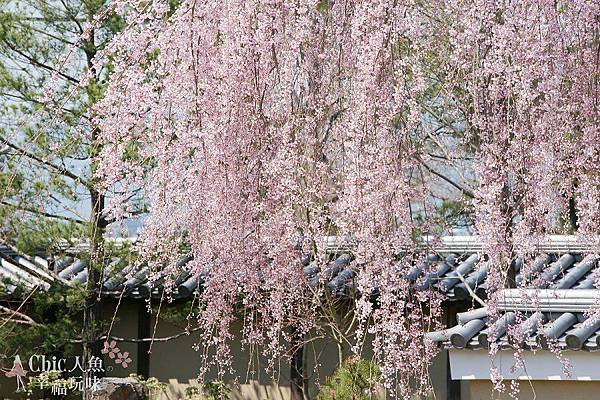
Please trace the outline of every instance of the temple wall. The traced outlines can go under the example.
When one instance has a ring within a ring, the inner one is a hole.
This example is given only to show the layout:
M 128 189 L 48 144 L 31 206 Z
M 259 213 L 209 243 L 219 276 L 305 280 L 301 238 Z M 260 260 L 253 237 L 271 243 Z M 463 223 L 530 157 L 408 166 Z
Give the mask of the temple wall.
M 156 400 L 168 400 L 185 399 L 185 389 L 191 385 L 197 386 L 196 379 L 201 363 L 200 354 L 192 348 L 200 339 L 197 333 L 192 333 L 167 342 L 153 342 L 149 362 L 150 375 L 168 384 L 167 390 L 159 395 Z M 290 400 L 289 378 L 290 366 L 287 362 L 279 366 L 280 373 L 274 379 L 263 372 L 253 375 L 248 372 L 250 363 L 266 365 L 266 360 L 258 358 L 247 350 L 241 348 L 240 334 L 242 326 L 237 324 L 231 330 L 236 336 L 232 349 L 233 367 L 241 377 L 232 394 L 232 399 L 263 400 L 261 399 Z M 337 365 L 339 358 L 338 348 L 334 343 L 324 340 L 314 340 L 305 347 L 306 366 L 305 372 L 309 378 L 309 390 L 312 399 L 318 391 L 318 384 L 333 372 Z M 123 301 L 120 305 L 111 332 L 112 336 L 127 338 L 138 338 L 139 303 Z M 119 342 L 118 346 L 121 352 L 128 352 L 132 362 L 125 368 L 105 356 L 105 367 L 108 376 L 124 377 L 137 372 L 138 352 L 138 345 L 134 343 Z M 435 399 L 446 399 L 447 352 L 442 351 L 436 359 L 430 373 L 430 378 L 435 390 Z M 161 319 L 156 326 L 155 338 L 168 337 L 180 333 L 185 328 L 184 323 L 173 323 Z M 25 398 L 15 392 L 14 378 L 9 379 L 0 374 L 0 400 Z M 106 304 L 103 312 L 105 320 L 109 323 L 115 314 L 115 304 Z M 217 379 L 216 371 L 211 371 L 207 377 L 210 381 Z M 343 349 L 343 357 L 349 354 L 349 349 Z M 224 380 L 231 382 L 234 377 L 229 375 Z M 152 331 L 156 321 L 151 319 Z M 369 357 L 368 349 L 364 357 Z
M 581 381 L 520 381 L 520 400 L 588 400 L 600 398 L 600 382 L 596 381 L 589 382 Z M 493 387 L 490 381 L 486 380 L 476 380 L 463 383 L 462 400 L 510 400 L 508 393 L 498 394 L 493 392 Z M 510 386 L 510 381 L 506 383 Z

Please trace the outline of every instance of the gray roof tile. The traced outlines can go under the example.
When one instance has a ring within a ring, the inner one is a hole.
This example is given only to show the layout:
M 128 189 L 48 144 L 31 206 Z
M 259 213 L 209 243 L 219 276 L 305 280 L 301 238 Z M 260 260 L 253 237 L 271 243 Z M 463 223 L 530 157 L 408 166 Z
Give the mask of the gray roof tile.
M 465 300 L 471 298 L 471 291 L 485 299 L 487 274 L 490 266 L 486 258 L 475 254 L 451 254 L 444 257 L 431 254 L 411 269 L 404 277 L 414 285 L 415 290 L 435 289 L 445 294 L 449 300 Z M 55 281 L 70 283 L 84 283 L 87 279 L 87 262 L 70 257 L 63 257 L 49 262 L 38 257 L 34 258 L 21 255 L 10 247 L 0 245 L 0 278 L 8 278 L 13 282 L 4 284 L 9 292 L 15 288 L 15 283 L 23 284 L 28 287 L 38 284 L 48 285 Z M 517 283 L 524 284 L 534 283 L 535 278 L 540 276 L 551 279 L 550 288 L 569 288 L 578 289 L 593 288 L 596 278 L 600 276 L 597 260 L 581 262 L 578 254 L 565 254 L 559 257 L 551 255 L 539 257 L 527 271 L 521 269 L 522 259 L 515 260 L 516 278 Z M 331 261 L 324 265 L 319 265 L 308 257 L 300 261 L 303 271 L 311 286 L 324 285 L 337 296 L 348 296 L 356 290 L 353 258 L 348 252 L 332 257 Z M 109 273 L 104 276 L 103 289 L 104 295 L 116 297 L 123 295 L 134 298 L 151 297 L 161 298 L 163 289 L 163 284 L 167 277 L 163 277 L 152 283 L 148 282 L 149 271 L 147 269 L 131 274 L 132 266 L 122 267 L 119 259 L 112 259 L 108 264 Z M 183 255 L 177 264 L 182 267 L 181 275 L 169 279 L 175 282 L 172 298 L 189 298 L 201 287 L 202 278 L 192 277 L 186 266 L 192 258 Z M 377 295 L 377 290 L 371 296 Z

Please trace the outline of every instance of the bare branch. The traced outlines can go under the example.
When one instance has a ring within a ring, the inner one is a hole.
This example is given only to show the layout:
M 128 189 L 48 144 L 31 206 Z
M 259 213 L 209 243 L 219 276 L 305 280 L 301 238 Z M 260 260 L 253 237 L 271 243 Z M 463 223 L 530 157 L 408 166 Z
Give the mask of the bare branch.
M 74 83 L 79 84 L 79 80 L 64 73 L 34 58 L 23 52 L 17 48 L 7 41 L 3 41 L 4 44 L 14 52 L 18 54 L 34 65 L 52 72 L 56 73 L 63 78 L 69 81 Z
M 29 325 L 36 326 L 42 326 L 32 319 L 32 318 L 25 314 L 20 312 L 22 308 L 38 289 L 38 286 L 35 286 L 25 299 L 24 299 L 16 310 L 13 310 L 4 306 L 0 305 L 0 312 L 5 313 L 11 315 L 7 318 L 6 318 L 2 324 L 0 324 L 0 328 L 4 327 L 4 326 L 10 322 L 19 323 L 25 323 Z M 14 318 L 16 316 L 21 320 L 15 320 Z
M 192 329 L 183 331 L 177 334 L 170 336 L 157 338 L 153 337 L 145 338 L 126 338 L 114 336 L 110 335 L 110 336 L 105 335 L 99 338 L 99 340 L 114 340 L 120 342 L 134 343 L 153 342 L 167 342 L 171 340 L 174 340 L 180 337 L 188 335 L 201 329 L 200 326 Z M 82 343 L 82 339 L 77 339 L 70 342 L 74 343 Z
M 458 183 L 444 175 L 436 171 L 421 160 L 419 160 L 424 167 L 432 174 L 437 176 L 443 180 L 459 190 L 466 196 L 470 198 L 474 198 L 475 196 L 472 190 L 469 189 L 464 187 Z
M 0 143 L 5 144 L 19 153 L 24 156 L 49 167 L 60 174 L 65 176 L 75 181 L 82 183 L 84 186 L 89 187 L 89 183 L 85 180 L 79 176 L 67 169 L 57 165 L 34 154 L 22 148 L 2 137 L 0 137 Z
M 30 207 L 17 204 L 13 204 L 0 199 L 0 204 L 17 209 L 23 211 L 50 218 L 53 218 L 62 220 L 76 223 L 81 224 L 85 223 L 85 221 L 65 216 L 50 213 L 46 212 Z

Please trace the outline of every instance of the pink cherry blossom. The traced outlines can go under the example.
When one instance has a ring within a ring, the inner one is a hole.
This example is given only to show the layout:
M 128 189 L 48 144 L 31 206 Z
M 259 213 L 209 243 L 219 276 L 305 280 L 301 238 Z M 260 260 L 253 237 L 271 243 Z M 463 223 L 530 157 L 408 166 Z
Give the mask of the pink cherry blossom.
M 293 339 L 321 329 L 323 290 L 309 287 L 298 261 L 307 254 L 324 270 L 328 261 L 322 238 L 331 234 L 352 236 L 357 243 L 352 264 L 358 293 L 353 351 L 360 352 L 363 339 L 370 337 L 387 387 L 401 397 L 430 390 L 426 374 L 436 350 L 423 337 L 425 331 L 440 325 L 442 295 L 433 291 L 414 293 L 403 276 L 426 251 L 417 245 L 422 233 L 440 233 L 434 214 L 434 193 L 442 182 L 425 165 L 434 149 L 474 159 L 466 167 L 476 180 L 472 203 L 475 232 L 485 239 L 484 251 L 490 258 L 488 284 L 491 319 L 495 319 L 495 292 L 506 283 L 507 266 L 514 255 L 524 255 L 526 265 L 538 252 L 539 241 L 547 234 L 562 232 L 574 205 L 579 236 L 590 239 L 597 235 L 600 224 L 600 133 L 598 129 L 598 3 L 587 1 L 556 2 L 471 0 L 401 1 L 183 1 L 171 14 L 167 0 L 116 0 L 112 7 L 128 24 L 95 61 L 97 71 L 110 62 L 111 72 L 104 98 L 92 110 L 101 148 L 98 175 L 106 190 L 121 188 L 106 212 L 125 218 L 128 196 L 141 188 L 150 209 L 137 245 L 142 262 L 151 267 L 151 283 L 166 275 L 172 285 L 181 270 L 177 261 L 183 248 L 194 259 L 187 264 L 202 285 L 196 319 L 201 329 L 202 373 L 214 367 L 222 377 L 232 367 L 231 323 L 242 317 L 244 345 L 258 346 L 271 362 L 267 367 L 272 373 Z M 238 314 L 240 302 L 246 312 Z M 377 291 L 377 304 L 370 298 Z
M 104 342 L 103 348 L 101 351 L 102 354 L 108 354 L 108 356 L 112 359 L 114 359 L 116 355 L 120 354 L 120 350 L 117 346 L 116 340 L 115 342 L 114 340 L 109 343 L 110 342 Z
M 129 352 L 124 352 L 122 353 L 118 352 L 116 360 L 115 358 L 115 363 L 120 364 L 121 364 L 122 367 L 126 369 L 128 366 L 132 361 L 132 360 L 129 356 Z

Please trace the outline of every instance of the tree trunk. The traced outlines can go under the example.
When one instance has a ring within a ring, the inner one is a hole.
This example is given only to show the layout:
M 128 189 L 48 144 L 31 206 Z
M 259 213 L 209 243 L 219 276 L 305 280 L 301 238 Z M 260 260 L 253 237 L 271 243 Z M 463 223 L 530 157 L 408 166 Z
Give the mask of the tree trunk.
M 305 389 L 304 366 L 304 344 L 301 344 L 293 354 L 292 356 L 291 363 L 290 380 L 291 398 L 293 400 L 305 400 Z
M 92 396 L 92 389 L 94 377 L 98 377 L 104 371 L 91 371 L 87 368 L 91 359 L 95 357 L 102 359 L 101 344 L 98 340 L 102 321 L 102 311 L 101 294 L 104 263 L 104 234 L 108 224 L 106 219 L 103 215 L 105 204 L 105 196 L 99 192 L 94 175 L 96 171 L 95 158 L 100 154 L 100 148 L 97 141 L 98 129 L 92 128 L 89 154 L 91 162 L 91 176 L 89 186 L 91 204 L 90 229 L 90 256 L 88 270 L 88 278 L 86 288 L 86 297 L 82 330 L 83 345 L 84 387 L 83 400 L 90 400 Z M 83 48 L 86 54 L 87 64 L 94 76 L 91 83 L 97 83 L 97 78 L 93 64 L 93 60 L 96 54 L 96 47 L 94 41 L 94 30 L 92 29 L 89 39 L 84 43 Z M 87 16 L 88 20 L 92 23 L 94 12 L 90 11 Z M 92 94 L 88 92 L 90 104 L 94 102 Z
M 577 232 L 578 222 L 578 217 L 576 208 L 576 204 L 574 195 L 569 198 L 569 216 L 570 232 L 568 233 L 574 234 Z
M 508 260 L 502 260 L 507 263 L 508 267 L 506 275 L 505 287 L 510 288 L 516 288 L 516 269 L 515 256 L 512 245 L 513 227 L 513 222 L 515 214 L 519 211 L 512 206 L 514 200 L 512 191 L 507 179 L 504 185 L 502 193 L 502 200 L 501 202 L 502 212 L 506 219 L 505 236 L 505 242 L 511 246 L 510 252 Z
M 83 400 L 91 400 L 91 387 L 93 384 L 94 375 L 97 377 L 100 371 L 89 371 L 87 368 L 92 357 L 102 358 L 101 347 L 98 340 L 99 334 L 99 326 L 102 321 L 101 287 L 102 271 L 104 264 L 104 252 L 103 239 L 106 226 L 106 221 L 101 214 L 104 207 L 104 196 L 92 188 L 90 191 L 92 203 L 92 219 L 90 241 L 90 260 L 88 268 L 88 278 L 86 288 L 86 297 L 84 311 L 82 332 L 83 346 L 83 365 L 85 369 L 83 374 L 84 384 Z
M 140 341 L 137 345 L 137 374 L 147 379 L 150 377 L 150 342 L 146 341 Z M 152 330 L 151 325 L 151 319 L 145 301 L 140 301 L 138 304 L 138 339 L 141 339 L 151 337 Z

